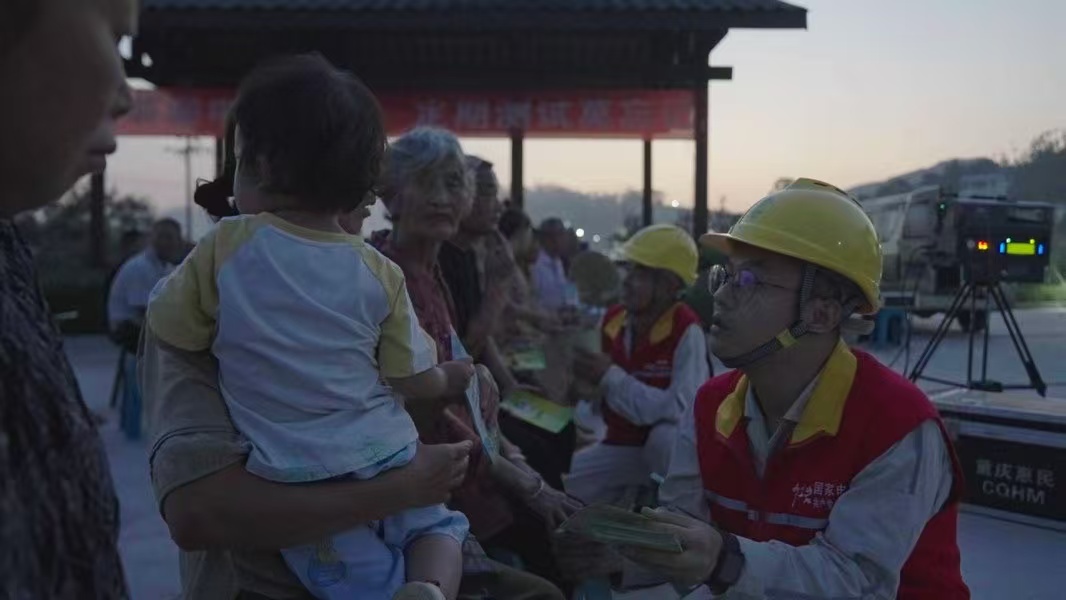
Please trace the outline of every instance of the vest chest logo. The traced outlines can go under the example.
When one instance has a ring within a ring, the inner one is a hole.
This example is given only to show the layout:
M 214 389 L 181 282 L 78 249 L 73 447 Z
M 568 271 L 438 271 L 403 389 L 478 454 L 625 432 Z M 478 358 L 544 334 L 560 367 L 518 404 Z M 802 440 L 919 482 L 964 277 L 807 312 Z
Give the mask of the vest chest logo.
M 638 378 L 654 378 L 671 377 L 673 368 L 672 360 L 668 359 L 661 359 L 656 361 L 644 364 L 634 371 L 633 375 Z
M 836 501 L 847 489 L 847 485 L 843 483 L 817 481 L 815 482 L 798 482 L 791 489 L 793 495 L 792 504 L 793 509 L 804 507 L 819 510 L 831 510 Z

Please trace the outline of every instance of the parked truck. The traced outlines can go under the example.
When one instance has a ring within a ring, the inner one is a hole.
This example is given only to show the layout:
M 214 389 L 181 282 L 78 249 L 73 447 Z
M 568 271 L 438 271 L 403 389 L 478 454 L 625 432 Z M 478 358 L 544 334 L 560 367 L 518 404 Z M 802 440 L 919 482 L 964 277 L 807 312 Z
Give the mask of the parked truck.
M 874 223 L 882 245 L 885 260 L 882 281 L 883 298 L 886 306 L 903 308 L 920 317 L 930 317 L 948 310 L 963 281 L 964 271 L 959 259 L 959 240 L 955 227 L 963 210 L 971 210 L 975 204 L 998 207 L 1008 202 L 1001 198 L 961 197 L 935 185 L 920 188 L 911 192 L 860 201 Z M 962 330 L 983 329 L 987 323 L 987 314 L 983 309 L 983 297 L 979 297 L 973 321 L 969 309 L 957 312 L 957 320 Z M 1012 297 L 1011 286 L 1005 286 L 1008 299 Z M 1009 203 L 1013 208 L 1027 203 Z

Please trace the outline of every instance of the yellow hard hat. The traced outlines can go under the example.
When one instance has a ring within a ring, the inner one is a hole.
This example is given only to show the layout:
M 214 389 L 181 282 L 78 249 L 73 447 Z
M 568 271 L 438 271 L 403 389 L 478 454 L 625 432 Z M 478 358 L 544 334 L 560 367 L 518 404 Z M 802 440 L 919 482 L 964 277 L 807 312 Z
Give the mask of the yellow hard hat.
M 636 232 L 622 247 L 619 254 L 621 260 L 651 268 L 662 269 L 675 274 L 683 280 L 686 285 L 691 285 L 696 279 L 696 272 L 698 264 L 698 250 L 693 238 L 686 232 L 678 227 L 665 224 L 658 224 L 646 227 Z
M 782 190 L 765 197 L 752 206 L 726 234 L 710 233 L 701 236 L 701 244 L 728 254 L 732 243 L 739 242 L 794 258 L 837 273 L 854 282 L 864 294 L 865 302 L 856 309 L 862 314 L 873 314 L 881 307 L 880 284 L 882 272 L 882 252 L 874 226 L 862 207 L 847 193 L 829 184 L 811 179 L 801 178 Z

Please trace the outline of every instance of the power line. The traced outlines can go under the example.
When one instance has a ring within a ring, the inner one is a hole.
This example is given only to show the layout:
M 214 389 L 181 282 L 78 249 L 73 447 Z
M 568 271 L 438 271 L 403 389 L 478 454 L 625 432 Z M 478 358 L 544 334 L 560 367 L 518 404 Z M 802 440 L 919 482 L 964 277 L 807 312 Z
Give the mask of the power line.
M 193 186 L 191 158 L 193 154 L 199 154 L 207 149 L 195 142 L 193 136 L 184 136 L 185 143 L 184 146 L 176 148 L 168 148 L 167 152 L 183 157 L 184 167 L 185 195 L 185 234 L 188 239 L 193 239 L 192 226 Z

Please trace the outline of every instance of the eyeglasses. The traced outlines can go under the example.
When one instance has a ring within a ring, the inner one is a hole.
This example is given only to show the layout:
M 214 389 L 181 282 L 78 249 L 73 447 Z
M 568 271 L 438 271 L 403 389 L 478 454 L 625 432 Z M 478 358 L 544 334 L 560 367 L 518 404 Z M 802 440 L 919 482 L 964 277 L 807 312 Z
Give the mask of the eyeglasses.
M 728 267 L 721 265 L 713 265 L 708 278 L 708 290 L 713 295 L 724 286 L 728 284 L 734 288 L 734 292 L 740 294 L 745 298 L 749 298 L 760 285 L 792 292 L 799 291 L 795 288 L 761 280 L 755 272 L 748 269 L 741 269 L 731 272 Z

